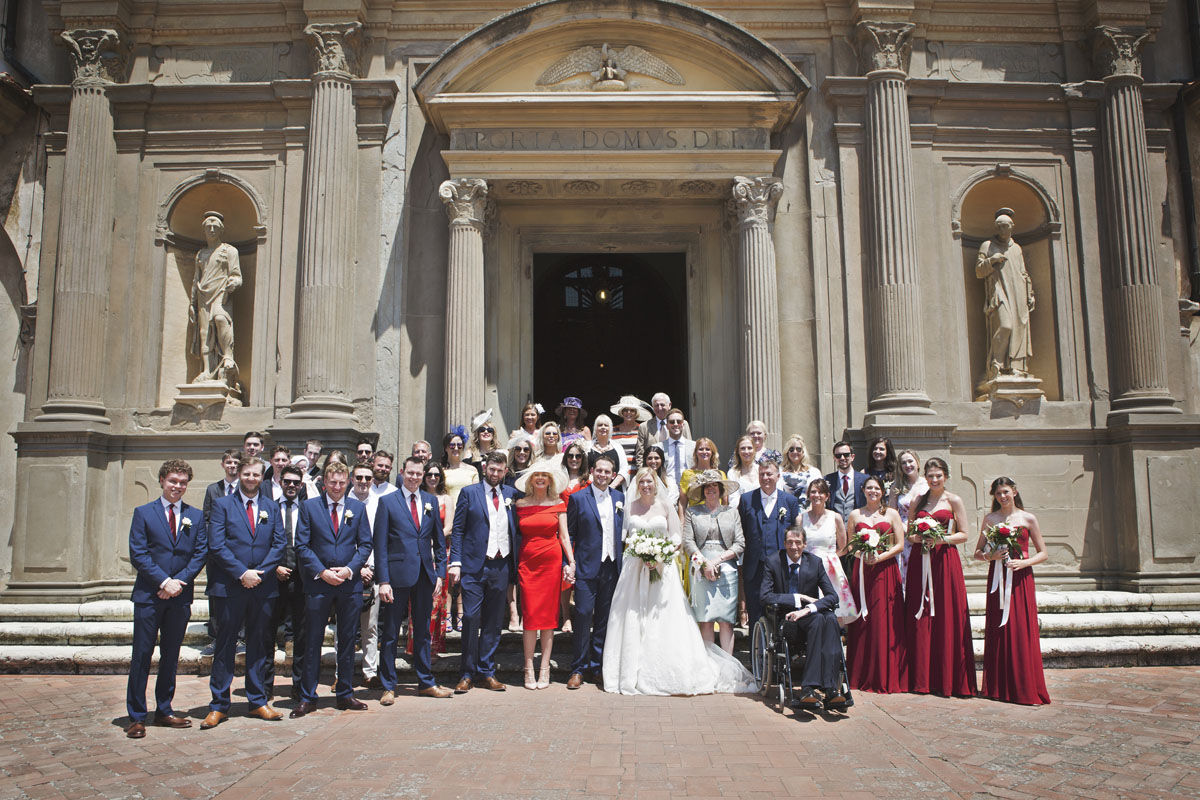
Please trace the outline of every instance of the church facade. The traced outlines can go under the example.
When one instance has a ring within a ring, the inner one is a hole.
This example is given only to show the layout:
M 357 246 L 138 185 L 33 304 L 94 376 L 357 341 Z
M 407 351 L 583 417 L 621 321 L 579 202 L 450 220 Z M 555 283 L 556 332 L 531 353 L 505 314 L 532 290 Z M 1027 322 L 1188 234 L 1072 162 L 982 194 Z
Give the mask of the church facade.
M 9 298 L 0 325 L 15 346 L 0 407 L 12 445 L 3 456 L 0 523 L 13 531 L 0 558 L 6 602 L 123 597 L 132 579 L 126 544 L 129 509 L 156 496 L 158 463 L 186 457 L 198 471 L 187 499 L 198 505 L 224 451 L 254 429 L 294 448 L 312 437 L 343 448 L 364 432 L 403 454 L 416 438 L 439 443 L 446 428 L 491 407 L 502 441 L 525 403 L 579 395 L 594 416 L 624 394 L 668 390 L 698 435 L 710 435 L 727 455 L 747 420 L 764 420 L 772 447 L 798 432 L 827 472 L 833 442 L 880 436 L 951 464 L 951 483 L 978 524 L 994 477 L 1008 474 L 1041 521 L 1051 559 L 1038 573 L 1042 588 L 1193 590 L 1200 577 L 1200 526 L 1187 501 L 1200 495 L 1200 357 L 1193 159 L 1200 158 L 1200 105 L 1194 90 L 1197 26 L 1183 0 L 1033 0 L 1016 8 L 973 3 L 543 0 L 525 6 L 493 0 L 289 0 L 285 2 L 56 0 L 16 4 L 22 79 L 4 91 L 6 237 L 0 257 Z

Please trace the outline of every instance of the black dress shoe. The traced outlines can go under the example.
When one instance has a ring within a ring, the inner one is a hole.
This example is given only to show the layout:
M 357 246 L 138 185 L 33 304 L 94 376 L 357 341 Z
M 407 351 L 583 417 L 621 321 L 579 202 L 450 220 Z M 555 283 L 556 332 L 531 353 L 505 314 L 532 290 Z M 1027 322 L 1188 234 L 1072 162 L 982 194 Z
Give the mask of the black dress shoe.
M 301 689 L 297 686 L 293 686 L 289 693 L 290 699 L 295 700 L 300 700 L 301 696 Z
M 846 703 L 846 697 L 839 688 L 828 688 L 823 691 L 824 697 L 824 702 L 826 706 L 831 708 L 836 707 L 844 707 Z
M 352 697 L 348 698 L 338 698 L 336 701 L 336 708 L 339 710 L 354 710 L 359 711 L 368 709 L 368 705 L 364 702 Z
M 823 704 L 817 695 L 816 690 L 810 687 L 803 689 L 799 698 L 793 701 L 793 707 L 815 712 L 822 710 Z
M 289 714 L 289 718 L 296 719 L 304 716 L 317 710 L 317 704 L 314 702 L 301 701 Z

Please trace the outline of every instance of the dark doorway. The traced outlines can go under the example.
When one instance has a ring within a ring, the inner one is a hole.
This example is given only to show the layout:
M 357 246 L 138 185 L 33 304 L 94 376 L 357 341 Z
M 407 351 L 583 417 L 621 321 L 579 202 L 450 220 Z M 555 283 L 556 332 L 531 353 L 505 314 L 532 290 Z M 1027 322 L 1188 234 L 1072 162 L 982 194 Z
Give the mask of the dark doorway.
M 631 393 L 648 402 L 655 392 L 666 391 L 675 404 L 687 411 L 687 327 L 685 253 L 613 254 L 548 254 L 534 256 L 534 397 L 550 414 L 565 395 L 580 397 L 591 421 L 625 394 Z

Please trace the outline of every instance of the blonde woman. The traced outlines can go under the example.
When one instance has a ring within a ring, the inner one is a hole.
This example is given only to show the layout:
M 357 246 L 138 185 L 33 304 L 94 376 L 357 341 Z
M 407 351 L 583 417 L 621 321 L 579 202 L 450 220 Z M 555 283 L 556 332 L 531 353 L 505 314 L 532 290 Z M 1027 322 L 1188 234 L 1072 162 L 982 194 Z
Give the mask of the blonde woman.
M 605 414 L 600 414 L 595 418 L 593 431 L 594 437 L 587 455 L 587 466 L 589 470 L 600 456 L 609 456 L 617 466 L 617 470 L 612 482 L 612 487 L 624 491 L 629 477 L 629 461 L 626 450 L 620 442 L 614 439 L 614 430 L 612 418 Z
M 737 440 L 728 473 L 728 478 L 736 481 L 739 485 L 739 490 L 730 497 L 730 504 L 736 507 L 742 494 L 759 488 L 757 464 L 755 463 L 756 453 L 753 440 L 749 435 L 744 435 Z
M 541 428 L 535 443 L 535 458 L 540 459 L 553 459 L 561 466 L 562 460 L 562 434 L 558 423 L 553 421 L 547 421 Z
M 822 477 L 822 473 L 811 464 L 805 442 L 799 434 L 794 434 L 786 441 L 780 478 L 782 486 L 797 498 L 803 511 L 808 508 L 807 486 L 811 481 Z

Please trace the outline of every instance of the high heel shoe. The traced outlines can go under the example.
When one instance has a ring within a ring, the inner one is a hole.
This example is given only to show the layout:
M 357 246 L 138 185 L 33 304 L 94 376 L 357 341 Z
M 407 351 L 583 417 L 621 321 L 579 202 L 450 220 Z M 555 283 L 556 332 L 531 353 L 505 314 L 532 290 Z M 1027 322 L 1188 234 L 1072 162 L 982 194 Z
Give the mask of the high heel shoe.
M 534 690 L 539 688 L 534 676 L 535 674 L 533 667 L 528 667 L 524 669 L 525 674 L 524 687 L 529 690 Z
M 541 667 L 539 678 L 536 685 L 536 689 L 544 689 L 549 687 L 551 681 L 550 676 L 550 663 L 544 663 Z M 531 675 L 532 677 L 532 670 L 527 670 L 527 681 Z

